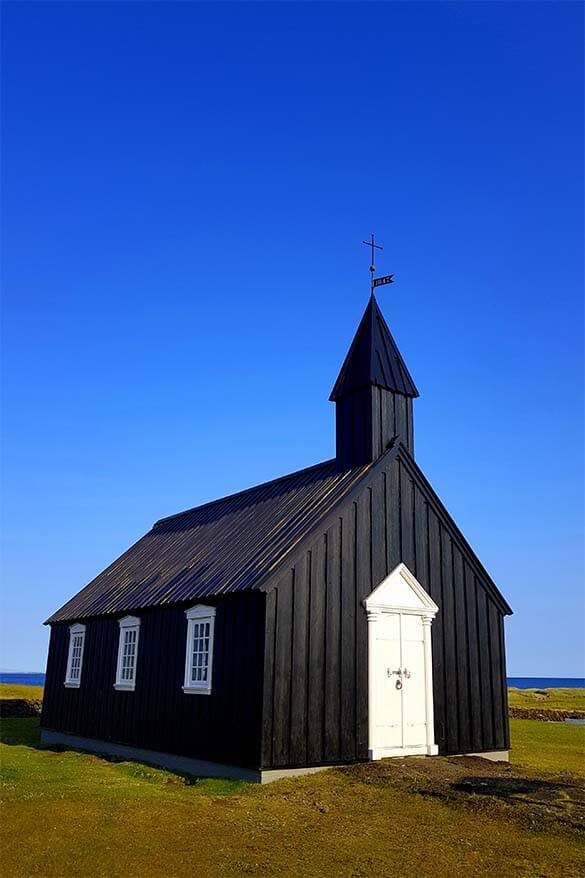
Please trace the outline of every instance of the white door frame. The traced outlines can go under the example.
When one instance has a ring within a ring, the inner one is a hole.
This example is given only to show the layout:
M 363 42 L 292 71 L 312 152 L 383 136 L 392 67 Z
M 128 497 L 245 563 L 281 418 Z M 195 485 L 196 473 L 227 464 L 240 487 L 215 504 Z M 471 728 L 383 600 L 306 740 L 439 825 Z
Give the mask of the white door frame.
M 401 562 L 363 602 L 367 614 L 368 640 L 368 754 L 371 761 L 391 756 L 422 755 L 436 755 L 438 751 L 434 734 L 433 684 L 432 669 L 431 624 L 439 608 L 405 565 Z M 424 659 L 425 708 L 426 744 L 418 747 L 374 747 L 377 712 L 376 676 L 374 672 L 377 659 L 376 625 L 387 613 L 400 614 L 413 614 L 421 617 L 423 633 Z

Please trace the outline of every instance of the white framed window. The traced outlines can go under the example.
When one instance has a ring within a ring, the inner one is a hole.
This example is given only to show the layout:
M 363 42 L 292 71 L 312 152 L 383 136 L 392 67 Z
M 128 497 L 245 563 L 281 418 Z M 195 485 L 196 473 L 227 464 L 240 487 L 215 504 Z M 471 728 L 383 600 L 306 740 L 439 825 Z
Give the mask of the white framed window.
M 133 691 L 135 687 L 136 671 L 140 624 L 140 618 L 131 616 L 127 616 L 119 620 L 120 629 L 116 676 L 114 688 L 123 691 Z
M 77 688 L 80 686 L 83 658 L 85 635 L 85 626 L 81 624 L 70 625 L 70 632 L 69 647 L 65 680 L 64 685 L 70 688 Z
M 214 627 L 216 609 L 214 607 L 198 605 L 186 611 L 188 623 L 185 668 L 185 677 L 183 691 L 187 693 L 210 694 L 212 686 L 212 670 Z

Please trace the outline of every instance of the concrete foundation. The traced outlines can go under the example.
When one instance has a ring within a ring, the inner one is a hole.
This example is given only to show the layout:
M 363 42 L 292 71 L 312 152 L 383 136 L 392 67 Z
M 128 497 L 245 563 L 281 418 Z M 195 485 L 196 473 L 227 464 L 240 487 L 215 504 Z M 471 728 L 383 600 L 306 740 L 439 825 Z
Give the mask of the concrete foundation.
M 470 756 L 477 757 L 493 761 L 500 761 L 509 762 L 509 750 L 495 750 L 493 751 L 488 751 L 465 753 L 459 754 L 455 757 L 448 757 L 451 758 L 456 758 L 460 756 Z
M 41 728 L 41 742 L 47 746 L 57 746 L 96 753 L 144 763 L 178 773 L 191 776 L 224 778 L 262 784 L 288 777 L 294 777 L 326 770 L 329 766 L 321 766 L 286 769 L 260 770 L 229 765 L 172 754 L 149 750 L 111 742 L 63 733 Z
M 48 729 L 41 729 L 41 742 L 48 746 L 57 746 L 111 756 L 127 760 L 140 762 L 181 774 L 197 777 L 211 777 L 231 779 L 263 784 L 289 777 L 297 777 L 326 770 L 334 765 L 304 767 L 285 769 L 259 769 L 247 768 L 151 750 L 53 731 Z M 461 756 L 474 756 L 495 761 L 509 761 L 509 750 L 457 754 Z

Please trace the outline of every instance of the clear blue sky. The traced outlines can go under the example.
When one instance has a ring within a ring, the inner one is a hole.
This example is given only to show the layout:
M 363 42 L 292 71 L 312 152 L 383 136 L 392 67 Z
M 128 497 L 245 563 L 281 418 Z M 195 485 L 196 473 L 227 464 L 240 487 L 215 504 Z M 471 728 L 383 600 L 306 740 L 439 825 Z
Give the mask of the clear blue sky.
M 3 185 L 3 629 L 1 667 L 19 670 L 43 670 L 48 632 L 41 622 L 153 524 L 157 518 L 330 457 L 334 452 L 334 411 L 327 397 L 367 300 L 368 254 L 360 242 L 374 230 L 385 246 L 379 268 L 396 273 L 396 284 L 383 290 L 378 299 L 422 395 L 415 405 L 417 460 L 517 613 L 507 622 L 508 670 L 513 675 L 578 675 L 583 673 L 583 108 L 582 7 L 575 3 L 256 4 L 28 3 L 4 4 Z

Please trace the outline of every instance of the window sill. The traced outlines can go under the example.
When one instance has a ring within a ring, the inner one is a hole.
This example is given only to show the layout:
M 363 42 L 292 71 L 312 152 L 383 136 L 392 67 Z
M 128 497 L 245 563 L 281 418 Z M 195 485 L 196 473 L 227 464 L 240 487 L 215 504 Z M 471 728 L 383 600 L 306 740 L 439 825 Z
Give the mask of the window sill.
M 114 683 L 114 689 L 118 691 L 135 691 L 135 684 L 121 683 Z
M 78 688 L 80 687 L 80 683 L 78 682 L 65 681 L 63 685 L 67 688 Z
M 183 686 L 182 691 L 186 694 L 194 694 L 211 695 L 211 687 Z

